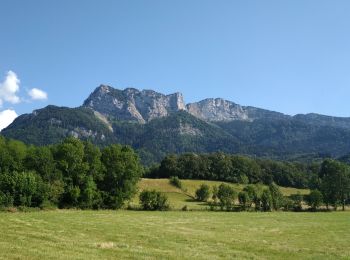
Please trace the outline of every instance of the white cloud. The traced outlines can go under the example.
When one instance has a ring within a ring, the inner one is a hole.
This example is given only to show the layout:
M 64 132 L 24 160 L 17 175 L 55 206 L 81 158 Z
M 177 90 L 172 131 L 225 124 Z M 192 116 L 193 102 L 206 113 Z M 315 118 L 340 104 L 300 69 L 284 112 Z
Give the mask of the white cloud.
M 17 76 L 13 71 L 8 71 L 4 81 L 0 83 L 0 106 L 2 105 L 4 101 L 9 102 L 13 104 L 17 104 L 21 101 L 19 97 L 17 95 L 18 90 L 19 92 L 19 87 L 20 81 Z
M 33 99 L 31 100 L 46 100 L 47 98 L 47 93 L 42 90 L 35 88 L 34 88 L 29 91 L 28 92 L 29 96 Z
M 14 110 L 8 109 L 7 110 L 1 111 L 0 112 L 0 131 L 5 128 L 12 123 L 17 116 L 18 116 L 16 112 Z

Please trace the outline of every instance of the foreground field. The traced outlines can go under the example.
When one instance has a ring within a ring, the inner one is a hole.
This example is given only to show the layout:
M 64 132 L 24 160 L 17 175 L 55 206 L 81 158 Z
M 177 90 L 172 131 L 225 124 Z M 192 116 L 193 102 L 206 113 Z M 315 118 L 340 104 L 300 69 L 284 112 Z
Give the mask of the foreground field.
M 319 259 L 350 258 L 350 212 L 314 213 L 257 213 L 199 212 L 183 212 L 179 211 L 167 212 L 115 211 L 87 211 L 61 210 L 57 211 L 26 213 L 0 213 L 0 259 L 131 259 L 188 259 L 197 258 L 201 259 L 236 258 L 263 259 Z
M 166 194 L 169 200 L 170 205 L 172 209 L 179 210 L 184 206 L 191 210 L 202 210 L 208 207 L 206 203 L 200 202 L 194 200 L 195 195 L 195 191 L 199 188 L 201 184 L 206 184 L 211 187 L 215 185 L 218 186 L 223 182 L 218 181 L 198 180 L 181 180 L 182 186 L 183 184 L 183 189 L 177 188 L 170 184 L 168 179 L 151 179 L 143 178 L 138 184 L 139 191 L 146 190 L 156 190 Z M 279 187 L 284 195 L 287 196 L 298 193 L 304 194 L 308 194 L 310 190 L 304 189 L 289 188 L 283 187 Z M 241 184 L 225 183 L 230 185 L 238 192 L 242 190 L 246 186 Z M 138 195 L 137 194 L 131 203 L 136 206 L 139 204 Z

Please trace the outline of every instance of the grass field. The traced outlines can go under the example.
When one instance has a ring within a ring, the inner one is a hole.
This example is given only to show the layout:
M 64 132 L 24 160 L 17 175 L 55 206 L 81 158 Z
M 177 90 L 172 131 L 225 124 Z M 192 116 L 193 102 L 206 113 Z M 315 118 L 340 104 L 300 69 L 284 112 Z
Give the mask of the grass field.
M 221 258 L 260 259 L 350 259 L 350 212 L 314 213 L 291 213 L 286 212 L 264 213 L 255 213 L 243 212 L 239 213 L 196 211 L 190 212 L 173 211 L 165 212 L 121 211 L 90 211 L 58 210 L 27 213 L 0 213 L 0 259 L 158 259 L 217 259 Z
M 183 186 L 183 190 L 177 188 L 170 184 L 168 179 L 149 179 L 145 178 L 140 181 L 138 185 L 139 191 L 146 190 L 151 190 L 153 189 L 164 193 L 167 195 L 172 209 L 179 210 L 186 205 L 188 209 L 193 210 L 198 210 L 205 209 L 208 207 L 206 203 L 198 202 L 194 200 L 196 188 L 197 190 L 201 184 L 206 184 L 211 187 L 215 185 L 218 186 L 223 182 L 216 181 L 196 180 L 180 180 Z M 305 189 L 301 189 L 280 187 L 282 193 L 286 196 L 299 192 L 302 194 L 308 194 L 309 190 Z M 238 184 L 226 183 L 233 187 L 237 191 L 241 191 L 246 185 Z M 134 205 L 138 205 L 138 195 L 136 195 L 131 204 Z

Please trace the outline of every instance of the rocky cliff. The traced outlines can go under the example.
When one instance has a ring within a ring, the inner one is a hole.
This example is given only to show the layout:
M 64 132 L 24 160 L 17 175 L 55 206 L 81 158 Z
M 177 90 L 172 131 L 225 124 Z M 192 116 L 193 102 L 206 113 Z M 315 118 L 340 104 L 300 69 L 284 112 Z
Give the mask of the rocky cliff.
M 119 90 L 105 85 L 100 85 L 85 101 L 83 106 L 88 107 L 108 117 L 111 117 L 118 120 L 135 121 L 142 123 L 146 123 L 153 119 L 167 116 L 173 112 L 181 111 L 186 109 L 183 99 L 182 93 L 177 93 L 166 95 L 150 90 L 142 90 L 142 91 L 132 88 L 127 88 L 123 90 Z
M 96 111 L 107 117 L 117 119 L 115 120 L 135 121 L 141 123 L 146 123 L 153 119 L 167 116 L 175 112 L 182 111 L 186 111 L 196 117 L 205 121 L 215 122 L 222 121 L 227 122 L 237 120 L 250 122 L 258 119 L 291 117 L 279 113 L 253 107 L 242 106 L 220 98 L 210 98 L 197 102 L 185 105 L 182 93 L 177 93 L 166 95 L 150 90 L 140 90 L 132 88 L 127 88 L 123 90 L 119 90 L 107 85 L 101 85 L 86 99 L 83 105 Z
M 191 103 L 187 105 L 188 112 L 196 117 L 206 121 L 228 121 L 237 120 L 250 121 L 249 115 L 248 111 L 241 106 L 232 102 L 224 100 L 220 98 L 212 99 L 214 98 L 210 98 L 195 103 Z

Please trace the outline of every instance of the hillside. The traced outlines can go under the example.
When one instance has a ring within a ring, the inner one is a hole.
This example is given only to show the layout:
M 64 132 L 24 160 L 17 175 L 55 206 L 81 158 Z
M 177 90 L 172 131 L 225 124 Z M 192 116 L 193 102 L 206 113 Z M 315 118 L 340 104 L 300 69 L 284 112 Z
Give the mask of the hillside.
M 9 138 L 20 140 L 28 144 L 43 145 L 57 143 L 68 136 L 74 136 L 84 140 L 89 140 L 96 144 L 104 144 L 116 142 L 113 132 L 108 122 L 104 120 L 102 116 L 90 109 L 84 108 L 72 108 L 52 106 L 48 106 L 42 109 L 36 110 L 33 113 L 20 116 L 8 127 L 1 132 L 1 134 Z
M 71 108 L 49 106 L 18 117 L 12 124 L 0 133 L 6 137 L 18 139 L 30 144 L 42 145 L 56 143 L 68 136 L 74 136 L 101 145 L 116 143 L 127 144 L 138 150 L 144 164 L 148 165 L 159 161 L 167 154 L 172 153 L 197 152 L 206 153 L 219 151 L 279 159 L 308 160 L 315 158 L 332 157 L 339 157 L 350 153 L 350 118 L 342 118 L 313 114 L 291 116 L 276 112 L 249 106 L 242 106 L 233 102 L 222 99 L 206 99 L 195 103 L 185 104 L 181 93 L 177 93 L 166 95 L 150 90 L 139 90 L 132 88 L 121 90 L 105 85 L 101 85 L 87 98 L 81 107 Z
M 207 184 L 211 188 L 214 186 L 219 186 L 222 182 L 230 185 L 238 192 L 242 190 L 246 185 L 216 181 L 196 180 L 181 180 L 183 187 L 182 189 L 177 188 L 169 183 L 169 179 L 153 179 L 143 178 L 138 184 L 138 189 L 140 193 L 143 190 L 154 190 L 159 191 L 167 195 L 171 207 L 175 210 L 181 210 L 183 206 L 187 206 L 188 210 L 203 210 L 209 207 L 205 202 L 199 202 L 195 200 L 195 191 L 199 188 L 201 184 Z M 279 187 L 284 195 L 285 196 L 289 196 L 292 194 L 296 194 L 299 192 L 302 194 L 308 194 L 310 190 L 304 189 L 289 188 L 283 187 Z M 132 201 L 132 205 L 138 206 L 138 193 Z

